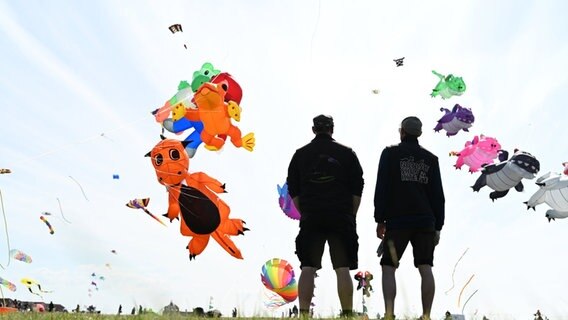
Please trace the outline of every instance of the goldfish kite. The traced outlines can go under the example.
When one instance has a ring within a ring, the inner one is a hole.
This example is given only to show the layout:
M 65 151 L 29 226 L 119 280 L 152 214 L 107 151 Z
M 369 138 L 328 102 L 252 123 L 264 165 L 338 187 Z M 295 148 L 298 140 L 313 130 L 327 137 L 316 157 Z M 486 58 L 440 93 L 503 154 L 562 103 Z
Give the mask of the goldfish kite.
M 191 260 L 201 253 L 206 247 L 211 236 L 232 256 L 242 260 L 242 255 L 229 236 L 244 235 L 245 228 L 243 219 L 229 219 L 230 208 L 217 194 L 226 192 L 224 184 L 202 172 L 189 173 L 189 158 L 184 149 L 183 143 L 174 139 L 163 139 L 146 156 L 150 156 L 159 183 L 167 187 L 169 204 L 166 216 L 171 220 L 180 218 L 180 231 L 182 235 L 191 237 L 187 247 Z
M 30 293 L 37 295 L 41 297 L 41 295 L 40 294 L 33 291 L 32 289 L 35 285 L 39 291 L 39 292 L 46 293 L 50 293 L 53 291 L 46 291 L 41 289 L 41 285 L 36 281 L 30 278 L 22 278 L 21 281 L 21 283 L 25 285 L 28 289 Z
M 54 234 L 54 232 L 55 232 L 53 228 L 49 222 L 44 216 L 40 216 L 40 220 L 41 220 L 46 224 L 49 229 L 50 234 Z
M 485 166 L 482 170 L 482 174 L 476 181 L 472 188 L 476 192 L 486 185 L 494 190 L 490 195 L 491 201 L 505 196 L 512 187 L 519 192 L 523 192 L 524 188 L 521 179 L 534 179 L 540 168 L 539 162 L 534 156 L 529 153 L 515 149 L 513 156 L 508 160 L 508 152 L 502 151 L 499 157 L 502 162 Z
M 151 217 L 161 224 L 165 226 L 166 226 L 161 220 L 146 209 L 150 199 L 148 198 L 144 198 L 142 199 L 138 199 L 130 200 L 126 205 L 127 207 L 137 209 L 141 209 Z
M 531 208 L 536 211 L 535 207 L 540 204 L 545 203 L 553 209 L 548 209 L 545 215 L 549 222 L 557 218 L 564 218 L 568 217 L 568 176 L 558 173 L 548 172 L 548 173 L 540 177 L 536 180 L 536 184 L 540 187 L 528 201 L 524 202 L 527 206 L 527 210 Z
M 27 263 L 31 263 L 32 262 L 32 258 L 28 255 L 21 251 L 16 249 L 12 249 L 9 253 L 10 257 L 14 258 L 13 259 Z
M 487 137 L 482 134 L 479 136 L 475 136 L 473 140 L 465 142 L 465 148 L 458 152 L 450 152 L 450 156 L 458 156 L 455 166 L 456 169 L 460 169 L 465 163 L 469 168 L 469 172 L 472 173 L 478 171 L 482 166 L 493 163 L 496 158 L 498 158 L 501 148 L 501 146 L 497 140 L 497 139 L 491 137 Z
M 471 109 L 463 107 L 456 103 L 451 111 L 442 107 L 439 111 L 444 111 L 445 115 L 437 121 L 439 122 L 434 129 L 435 132 L 438 132 L 443 129 L 445 130 L 448 137 L 455 135 L 461 130 L 468 132 L 473 123 L 475 119 Z
M 269 259 L 262 267 L 261 272 L 261 281 L 266 288 L 282 297 L 287 303 L 294 301 L 298 295 L 298 289 L 293 268 L 286 260 L 278 258 Z
M 4 286 L 10 290 L 10 291 L 15 292 L 16 290 L 16 285 L 9 281 L 0 277 L 0 284 Z
M 373 290 L 373 289 L 370 282 L 373 278 L 373 275 L 368 271 L 364 271 L 366 272 L 358 271 L 354 277 L 354 279 L 358 281 L 357 290 L 363 289 L 362 290 L 364 291 L 362 291 L 365 296 L 370 297 L 370 292 L 374 291 Z
M 439 95 L 444 99 L 447 99 L 453 96 L 459 96 L 463 94 L 466 89 L 466 85 L 461 77 L 456 77 L 451 74 L 445 76 L 434 71 L 431 72 L 439 78 L 439 82 L 433 90 L 431 94 L 432 97 Z
M 290 218 L 295 220 L 299 220 L 301 216 L 299 211 L 296 208 L 291 197 L 288 192 L 288 186 L 285 182 L 281 188 L 278 184 L 277 189 L 279 196 L 278 200 L 280 207 L 285 214 Z

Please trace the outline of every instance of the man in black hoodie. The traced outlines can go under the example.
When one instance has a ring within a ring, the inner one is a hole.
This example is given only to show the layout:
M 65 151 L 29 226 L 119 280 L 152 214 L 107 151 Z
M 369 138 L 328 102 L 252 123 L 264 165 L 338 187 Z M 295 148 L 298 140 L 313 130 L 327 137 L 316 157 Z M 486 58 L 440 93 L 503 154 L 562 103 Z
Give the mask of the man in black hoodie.
M 289 193 L 296 207 L 301 214 L 300 231 L 296 239 L 296 252 L 301 264 L 301 272 L 298 284 L 298 294 L 301 317 L 308 317 L 313 292 L 315 272 L 322 267 L 321 262 L 325 244 L 328 243 L 333 267 L 336 273 L 338 292 L 343 316 L 352 316 L 353 288 L 350 272 L 358 267 L 358 236 L 356 230 L 356 217 L 364 184 L 362 168 L 356 155 L 352 149 L 336 142 L 332 137 L 334 125 L 332 116 L 320 115 L 313 119 L 312 130 L 316 137 L 308 144 L 296 151 L 289 165 L 287 181 Z
M 415 266 L 420 271 L 423 314 L 421 319 L 429 320 L 435 289 L 435 284 L 432 272 L 434 249 L 439 241 L 440 233 L 444 223 L 444 197 L 438 160 L 436 156 L 419 145 L 418 138 L 422 132 L 422 122 L 414 116 L 403 119 L 399 130 L 401 140 L 400 144 L 387 147 L 382 152 L 379 164 L 375 194 L 375 211 L 374 216 L 377 223 L 377 236 L 382 239 L 381 247 L 385 248 L 381 258 L 383 295 L 385 303 L 385 320 L 394 319 L 394 302 L 396 294 L 395 272 L 401 258 L 409 242 L 412 244 Z

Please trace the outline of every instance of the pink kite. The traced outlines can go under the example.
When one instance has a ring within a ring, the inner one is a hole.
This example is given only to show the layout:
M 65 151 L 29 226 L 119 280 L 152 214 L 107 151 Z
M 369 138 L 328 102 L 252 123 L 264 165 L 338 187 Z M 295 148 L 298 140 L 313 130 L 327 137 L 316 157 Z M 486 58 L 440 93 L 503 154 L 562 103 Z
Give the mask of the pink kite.
M 568 162 L 565 162 L 562 164 L 564 167 L 563 173 L 566 175 L 568 175 Z
M 283 183 L 285 184 L 281 187 L 277 184 L 277 190 L 279 195 L 279 199 L 278 199 L 280 207 L 285 214 L 290 218 L 295 220 L 299 220 L 301 216 L 300 212 L 296 208 L 294 204 L 292 199 L 289 194 L 288 191 L 287 183 Z
M 460 169 L 465 163 L 469 168 L 470 173 L 476 172 L 485 165 L 492 164 L 499 155 L 501 147 L 497 139 L 491 137 L 487 137 L 483 135 L 475 136 L 473 140 L 465 142 L 465 148 L 459 152 L 450 152 L 450 156 L 458 156 L 458 158 L 455 165 L 456 169 Z

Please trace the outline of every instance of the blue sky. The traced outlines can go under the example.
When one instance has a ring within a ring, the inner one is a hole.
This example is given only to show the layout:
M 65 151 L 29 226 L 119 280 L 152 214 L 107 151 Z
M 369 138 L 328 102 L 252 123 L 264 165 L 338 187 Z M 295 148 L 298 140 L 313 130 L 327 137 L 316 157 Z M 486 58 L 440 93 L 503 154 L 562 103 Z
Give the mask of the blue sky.
M 441 316 L 446 309 L 459 314 L 458 292 L 473 273 L 475 277 L 465 290 L 461 301 L 477 290 L 464 312 L 470 317 L 498 319 L 525 318 L 539 309 L 554 320 L 568 315 L 565 245 L 566 221 L 546 222 L 546 204 L 529 213 L 523 204 L 537 189 L 532 181 L 525 181 L 525 192 L 513 192 L 492 204 L 487 187 L 475 194 L 470 189 L 478 175 L 454 170 L 449 151 L 459 151 L 466 141 L 481 133 L 498 138 L 504 149 L 518 148 L 534 154 L 541 162 L 541 174 L 561 170 L 561 163 L 568 160 L 566 144 L 562 137 L 568 81 L 567 3 L 560 1 L 461 1 L 295 1 L 94 1 L 88 2 L 52 1 L 0 1 L 0 155 L 0 167 L 12 169 L 13 174 L 0 176 L 10 244 L 34 257 L 31 265 L 7 260 L 7 240 L 0 241 L 1 276 L 17 284 L 22 277 L 32 277 L 53 293 L 43 295 L 46 302 L 59 302 L 70 308 L 92 304 L 109 313 L 138 304 L 158 310 L 172 300 L 184 310 L 212 303 L 226 315 L 236 305 L 243 315 L 273 314 L 263 307 L 264 289 L 258 276 L 263 262 L 276 256 L 299 266 L 293 247 L 298 225 L 284 216 L 277 205 L 276 185 L 285 181 L 287 165 L 295 149 L 311 140 L 311 118 L 320 113 L 332 114 L 336 122 L 335 139 L 354 148 L 362 162 L 366 184 L 358 220 L 360 269 L 375 273 L 375 292 L 368 304 L 370 314 L 383 313 L 372 201 L 380 150 L 398 141 L 398 124 L 407 114 L 422 118 L 425 131 L 420 143 L 439 156 L 446 195 L 446 223 L 436 252 L 434 273 L 438 282 L 433 314 Z M 187 80 L 206 60 L 234 76 L 243 88 L 241 131 L 256 133 L 257 145 L 253 153 L 227 145 L 220 153 L 200 149 L 190 163 L 190 171 L 203 171 L 228 185 L 223 199 L 231 206 L 231 216 L 244 219 L 251 231 L 235 240 L 245 260 L 231 258 L 213 241 L 198 259 L 190 262 L 176 222 L 166 228 L 124 205 L 130 198 L 151 197 L 149 210 L 159 215 L 167 210 L 167 199 L 148 158 L 143 157 L 159 140 L 160 129 L 149 113 L 174 94 L 179 80 Z M 419 314 L 419 277 L 407 253 L 398 274 L 397 314 Z M 440 107 L 450 108 L 456 103 L 472 109 L 477 119 L 471 130 L 450 138 L 430 130 L 441 116 Z M 326 317 L 340 311 L 333 272 L 326 252 L 315 295 L 316 313 Z M 445 100 L 428 96 L 438 80 L 430 70 L 462 76 L 468 88 L 464 95 Z M 166 28 L 173 23 L 182 23 L 188 50 Z M 92 297 L 87 296 L 92 271 L 106 277 Z M 38 218 L 43 210 L 55 214 L 49 218 L 56 231 L 52 236 Z M 466 248 L 470 248 L 455 271 L 455 288 L 447 294 L 454 264 Z M 19 284 L 17 292 L 4 295 L 25 300 L 37 299 Z M 397 68 L 392 59 L 405 57 L 404 66 Z M 59 200 L 69 224 L 59 216 Z M 83 186 L 87 200 L 70 176 Z M 360 307 L 360 292 L 356 293 L 355 305 Z

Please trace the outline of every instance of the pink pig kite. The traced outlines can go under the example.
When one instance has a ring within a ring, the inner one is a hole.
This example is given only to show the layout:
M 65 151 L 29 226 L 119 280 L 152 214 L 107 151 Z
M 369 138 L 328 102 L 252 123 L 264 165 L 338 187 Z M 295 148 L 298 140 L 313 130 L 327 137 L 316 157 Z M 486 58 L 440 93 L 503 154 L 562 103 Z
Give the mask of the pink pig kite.
M 456 169 L 460 169 L 465 163 L 469 168 L 469 172 L 472 173 L 476 172 L 485 165 L 492 164 L 499 154 L 501 149 L 501 146 L 495 138 L 487 137 L 483 135 L 475 136 L 473 140 L 465 142 L 465 148 L 459 152 L 450 152 L 450 155 L 458 156 L 458 158 L 455 165 Z

